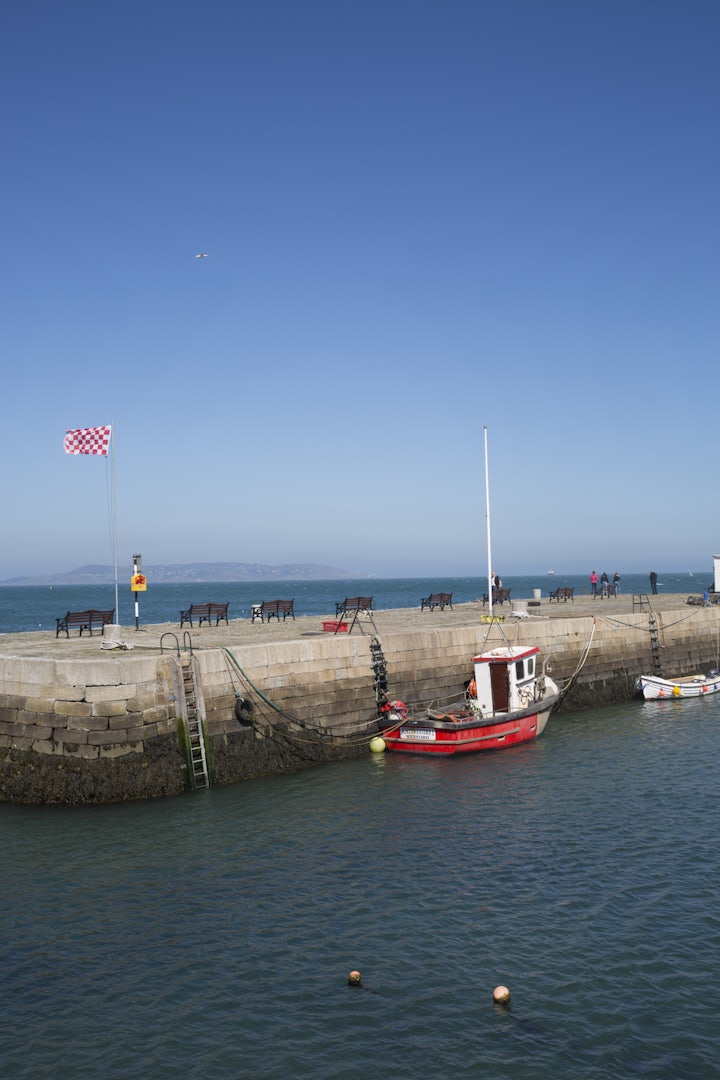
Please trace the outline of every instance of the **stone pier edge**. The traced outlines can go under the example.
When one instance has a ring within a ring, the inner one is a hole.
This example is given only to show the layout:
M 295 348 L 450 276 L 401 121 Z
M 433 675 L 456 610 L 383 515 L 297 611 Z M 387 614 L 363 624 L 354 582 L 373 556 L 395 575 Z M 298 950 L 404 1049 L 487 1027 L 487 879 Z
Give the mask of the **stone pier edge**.
M 0 801 L 23 803 L 101 803 L 175 795 L 187 789 L 187 769 L 178 728 L 184 711 L 178 655 L 125 653 L 77 659 L 0 656 Z M 212 784 L 230 783 L 367 752 L 368 741 L 377 730 L 375 685 L 370 653 L 371 636 L 367 631 L 349 636 L 326 636 L 195 650 L 205 708 L 205 724 Z M 555 680 L 571 687 L 554 721 L 560 723 L 563 709 L 575 710 L 634 698 L 638 675 L 652 673 L 657 654 L 665 676 L 706 672 L 718 665 L 718 611 L 717 607 L 593 617 L 511 620 L 506 623 L 387 631 L 378 636 L 387 669 L 387 695 L 410 704 L 459 695 L 471 673 L 471 656 L 506 639 L 510 644 L 537 644 Z M 255 706 L 252 722 L 237 720 L 237 697 L 250 698 Z

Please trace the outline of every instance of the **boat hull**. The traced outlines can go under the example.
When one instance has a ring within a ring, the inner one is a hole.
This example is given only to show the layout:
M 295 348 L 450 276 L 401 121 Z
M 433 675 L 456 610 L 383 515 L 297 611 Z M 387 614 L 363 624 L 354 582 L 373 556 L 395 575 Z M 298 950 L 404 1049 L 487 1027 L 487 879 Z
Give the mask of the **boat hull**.
M 647 700 L 700 697 L 720 691 L 720 676 L 713 676 L 706 678 L 699 676 L 674 680 L 667 680 L 653 676 L 640 676 L 640 684 L 643 696 Z
M 395 727 L 382 732 L 387 750 L 429 756 L 443 756 L 474 753 L 504 749 L 534 740 L 542 733 L 557 698 L 542 702 L 542 707 L 510 714 L 490 720 L 441 720 L 428 717 L 407 720 Z

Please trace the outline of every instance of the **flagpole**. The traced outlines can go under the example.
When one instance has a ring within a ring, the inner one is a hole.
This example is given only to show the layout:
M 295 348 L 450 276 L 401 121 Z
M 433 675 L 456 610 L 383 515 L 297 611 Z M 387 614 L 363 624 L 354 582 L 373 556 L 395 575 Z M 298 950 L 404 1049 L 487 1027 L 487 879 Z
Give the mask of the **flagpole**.
M 113 420 L 111 427 L 111 484 L 112 492 L 111 499 L 112 513 L 114 577 L 115 591 L 115 622 L 119 625 L 118 559 L 117 556 L 117 506 L 116 489 L 115 456 L 114 446 L 115 440 L 115 425 Z

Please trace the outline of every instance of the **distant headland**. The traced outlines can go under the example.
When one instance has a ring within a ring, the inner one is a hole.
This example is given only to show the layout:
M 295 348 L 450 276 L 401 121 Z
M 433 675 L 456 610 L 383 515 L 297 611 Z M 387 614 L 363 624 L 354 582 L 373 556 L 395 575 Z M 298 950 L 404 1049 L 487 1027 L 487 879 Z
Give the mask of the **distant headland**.
M 149 581 L 155 584 L 249 581 L 334 580 L 364 577 L 336 568 L 312 563 L 272 565 L 226 562 L 155 565 L 144 563 L 143 570 Z M 99 565 L 86 565 L 64 573 L 17 577 L 0 581 L 1 586 L 63 585 L 101 585 L 115 582 L 113 566 Z M 129 567 L 123 567 L 118 573 L 123 574 L 131 572 Z

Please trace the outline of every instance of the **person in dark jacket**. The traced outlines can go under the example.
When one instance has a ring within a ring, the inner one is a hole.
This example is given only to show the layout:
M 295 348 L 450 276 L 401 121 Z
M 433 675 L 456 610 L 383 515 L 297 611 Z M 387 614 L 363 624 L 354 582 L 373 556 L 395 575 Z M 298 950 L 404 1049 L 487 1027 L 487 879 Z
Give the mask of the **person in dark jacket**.
M 657 594 L 657 573 L 652 569 L 649 576 L 652 594 Z

